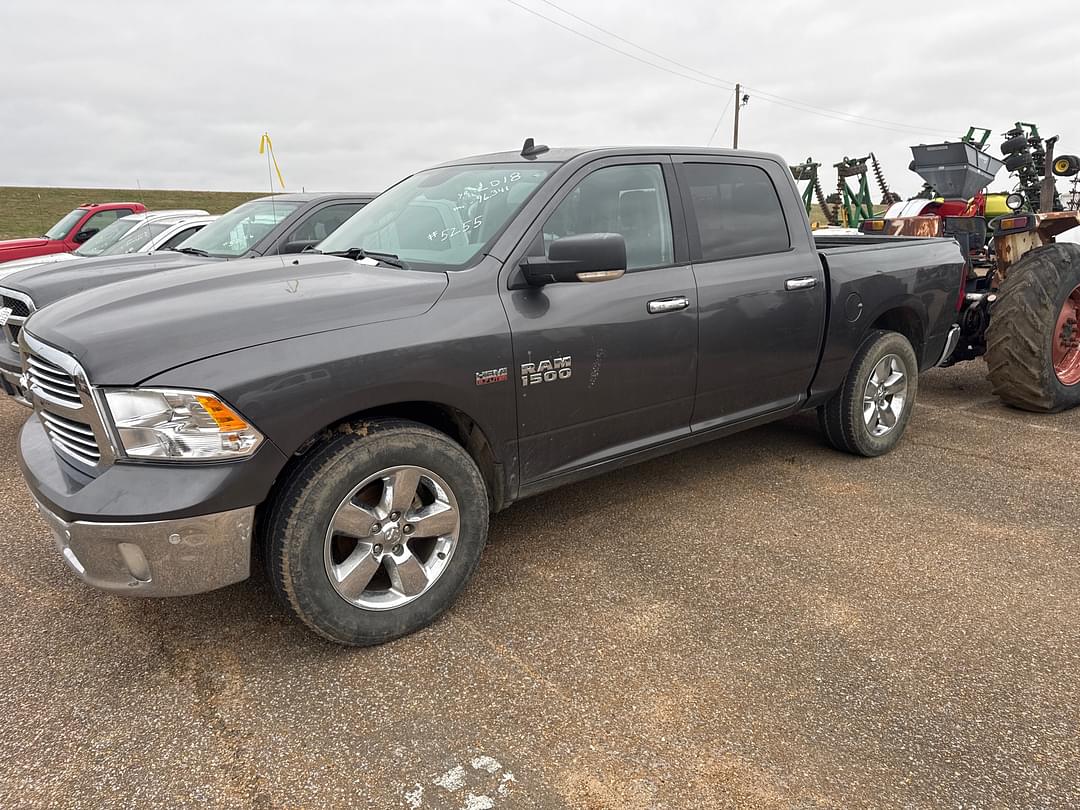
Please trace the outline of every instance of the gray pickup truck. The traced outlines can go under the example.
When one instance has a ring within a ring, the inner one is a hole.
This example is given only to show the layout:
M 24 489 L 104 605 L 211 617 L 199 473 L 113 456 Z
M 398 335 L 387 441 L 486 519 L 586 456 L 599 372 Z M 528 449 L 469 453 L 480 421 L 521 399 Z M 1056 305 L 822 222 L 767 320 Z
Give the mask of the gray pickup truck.
M 18 350 L 18 332 L 31 312 L 84 290 L 164 271 L 233 259 L 297 253 L 314 246 L 376 196 L 371 193 L 301 193 L 276 195 L 252 200 L 233 209 L 176 248 L 144 254 L 92 258 L 72 264 L 43 264 L 8 275 L 0 283 L 0 391 L 29 406 L 29 399 L 21 382 L 21 368 Z
M 886 452 L 898 442 L 912 413 L 920 373 L 951 352 L 965 259 L 952 240 L 857 237 L 815 240 L 785 161 L 765 153 L 687 148 L 549 149 L 529 142 L 522 151 L 465 158 L 414 174 L 375 199 L 311 252 L 165 272 L 71 296 L 30 316 L 20 334 L 23 366 L 35 410 L 20 433 L 20 468 L 65 560 L 84 581 L 116 593 L 152 596 L 190 594 L 239 582 L 259 559 L 282 602 L 312 630 L 336 642 L 359 645 L 383 642 L 425 626 L 450 605 L 481 559 L 490 514 L 547 489 L 814 408 L 830 445 L 868 457 Z

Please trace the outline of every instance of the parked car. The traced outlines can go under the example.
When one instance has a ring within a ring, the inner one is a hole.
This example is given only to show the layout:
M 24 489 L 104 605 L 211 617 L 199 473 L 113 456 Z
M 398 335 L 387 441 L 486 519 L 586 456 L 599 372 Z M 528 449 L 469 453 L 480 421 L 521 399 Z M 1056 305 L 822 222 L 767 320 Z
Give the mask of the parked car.
M 101 203 L 90 203 L 77 207 L 63 217 L 43 235 L 38 237 L 4 240 L 0 241 L 0 263 L 15 260 L 58 253 L 70 252 L 90 239 L 100 231 L 120 218 L 135 213 L 141 213 L 147 210 L 143 204 L 130 202 Z
M 236 207 L 172 250 L 157 251 L 140 255 L 102 256 L 68 265 L 26 268 L 2 279 L 0 290 L 0 391 L 29 405 L 19 383 L 21 372 L 17 340 L 19 330 L 31 312 L 83 290 L 170 270 L 235 259 L 294 253 L 314 246 L 376 196 L 370 193 L 282 194 L 253 200 Z
M 74 295 L 33 315 L 19 336 L 34 411 L 19 436 L 19 465 L 65 560 L 78 576 L 99 588 L 130 595 L 190 595 L 249 577 L 255 546 L 284 605 L 311 629 L 336 643 L 373 645 L 431 623 L 459 593 L 480 560 L 491 512 L 554 487 L 806 410 L 817 409 L 828 443 L 847 452 L 876 457 L 897 445 L 911 416 L 920 374 L 951 351 L 965 258 L 954 240 L 855 236 L 815 241 L 786 161 L 769 154 L 711 149 L 545 149 L 527 142 L 523 151 L 466 158 L 417 173 L 383 194 L 310 252 L 161 274 Z
M 125 216 L 114 221 L 72 252 L 57 253 L 0 263 L 0 279 L 24 269 L 62 262 L 106 256 L 126 255 L 134 253 L 148 253 L 154 250 L 176 246 L 216 218 L 199 209 L 178 209 L 174 210 L 151 211 Z

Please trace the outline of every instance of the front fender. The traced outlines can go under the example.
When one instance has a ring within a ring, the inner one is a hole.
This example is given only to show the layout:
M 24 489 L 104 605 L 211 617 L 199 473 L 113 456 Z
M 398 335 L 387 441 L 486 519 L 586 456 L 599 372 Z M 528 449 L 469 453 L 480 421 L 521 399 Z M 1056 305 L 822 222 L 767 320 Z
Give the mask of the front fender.
M 183 365 L 146 380 L 142 386 L 201 388 L 218 393 L 261 431 L 288 458 L 322 429 L 362 412 L 405 403 L 426 403 L 451 407 L 469 416 L 485 434 L 497 459 L 512 475 L 516 439 L 515 374 L 503 381 L 477 385 L 477 372 L 511 367 L 512 353 L 508 323 L 497 297 L 446 296 L 431 310 L 420 316 L 320 333 L 242 349 Z

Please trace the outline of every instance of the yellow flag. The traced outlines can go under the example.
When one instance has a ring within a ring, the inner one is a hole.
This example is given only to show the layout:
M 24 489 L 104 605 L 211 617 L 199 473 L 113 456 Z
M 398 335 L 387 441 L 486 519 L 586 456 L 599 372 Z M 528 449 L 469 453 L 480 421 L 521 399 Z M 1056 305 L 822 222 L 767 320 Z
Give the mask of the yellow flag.
M 259 154 L 268 153 L 271 160 L 282 190 L 286 189 L 283 176 L 273 151 L 272 141 L 268 133 L 264 132 L 261 137 L 259 148 Z

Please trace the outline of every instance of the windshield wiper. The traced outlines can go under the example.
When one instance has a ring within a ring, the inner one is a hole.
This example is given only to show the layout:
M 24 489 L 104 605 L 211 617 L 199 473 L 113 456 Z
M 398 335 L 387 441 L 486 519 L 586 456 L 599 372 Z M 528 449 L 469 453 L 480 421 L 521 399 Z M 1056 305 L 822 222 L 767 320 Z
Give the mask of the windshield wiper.
M 196 256 L 205 257 L 211 256 L 208 252 L 200 249 L 189 247 L 172 247 L 170 250 Z
M 342 251 L 335 251 L 325 252 L 325 255 L 330 255 L 343 257 L 353 259 L 371 259 L 390 266 L 405 270 L 409 269 L 407 263 L 399 258 L 396 254 L 367 250 L 361 247 L 357 247 Z

